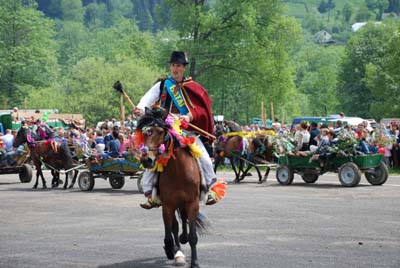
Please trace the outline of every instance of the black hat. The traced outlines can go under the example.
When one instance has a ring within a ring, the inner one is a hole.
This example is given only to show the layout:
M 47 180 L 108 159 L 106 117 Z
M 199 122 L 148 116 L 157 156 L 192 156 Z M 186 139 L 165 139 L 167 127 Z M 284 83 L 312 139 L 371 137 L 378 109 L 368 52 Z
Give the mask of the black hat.
M 185 52 L 181 51 L 173 51 L 171 56 L 170 63 L 183 64 L 185 65 L 189 63 L 188 61 L 187 54 Z

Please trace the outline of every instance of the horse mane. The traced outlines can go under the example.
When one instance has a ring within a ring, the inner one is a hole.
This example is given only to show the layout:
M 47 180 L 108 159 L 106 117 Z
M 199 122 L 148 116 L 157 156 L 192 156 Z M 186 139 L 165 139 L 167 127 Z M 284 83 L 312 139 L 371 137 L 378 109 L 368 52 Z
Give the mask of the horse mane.
M 139 120 L 137 127 L 137 129 L 141 130 L 142 129 L 146 126 L 158 126 L 167 129 L 168 127 L 165 122 L 166 112 L 166 110 L 160 107 L 150 109 L 148 108 L 145 109 L 145 113 Z
M 224 122 L 228 127 L 230 132 L 238 132 L 242 131 L 242 130 L 239 124 L 232 120 L 225 120 Z

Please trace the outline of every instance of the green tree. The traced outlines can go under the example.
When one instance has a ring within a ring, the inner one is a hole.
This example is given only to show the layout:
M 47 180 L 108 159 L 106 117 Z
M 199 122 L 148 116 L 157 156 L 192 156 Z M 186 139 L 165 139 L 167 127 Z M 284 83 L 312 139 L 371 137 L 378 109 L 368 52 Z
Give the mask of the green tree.
M 338 72 L 337 71 L 343 53 L 343 49 L 339 46 L 320 46 L 310 43 L 305 43 L 297 49 L 298 50 L 294 57 L 297 64 L 297 72 L 296 85 L 304 96 L 302 100 L 302 114 L 305 114 L 315 116 L 325 116 L 330 114 L 337 113 L 338 104 L 338 99 L 336 95 L 337 79 Z
M 0 88 L 3 100 L 6 98 L 9 105 L 20 105 L 26 92 L 35 88 L 48 85 L 57 78 L 58 69 L 56 53 L 56 45 L 53 39 L 54 32 L 52 22 L 48 19 L 44 18 L 42 12 L 36 10 L 37 4 L 33 1 L 11 0 L 0 0 Z
M 371 105 L 371 115 L 376 118 L 389 117 L 396 117 L 400 112 L 400 94 L 399 96 L 400 88 L 400 74 L 399 70 L 400 64 L 400 22 L 396 25 L 390 24 L 385 26 L 385 30 L 390 32 L 391 34 L 387 39 L 387 46 L 383 56 L 375 63 L 369 63 L 366 67 L 366 83 L 367 87 L 375 97 L 375 101 Z
M 371 63 L 376 65 L 384 55 L 387 42 L 392 33 L 388 31 L 386 26 L 381 25 L 367 24 L 352 37 L 346 47 L 345 54 L 340 70 L 338 84 L 338 97 L 342 106 L 342 110 L 347 114 L 352 115 L 357 115 L 363 117 L 370 117 L 371 105 L 376 101 L 377 95 L 373 94 L 366 84 L 366 66 Z
M 245 88 L 248 94 L 254 96 L 260 103 L 262 99 L 266 102 L 273 101 L 276 107 L 280 109 L 294 90 L 293 77 L 294 71 L 289 54 L 295 41 L 299 38 L 300 29 L 296 21 L 292 18 L 284 16 L 281 1 L 265 1 L 257 0 L 235 1 L 188 1 L 166 0 L 164 10 L 170 10 L 169 14 L 163 14 L 165 19 L 165 25 L 178 31 L 180 35 L 179 48 L 189 51 L 189 75 L 210 89 L 210 93 L 214 99 L 219 99 L 225 91 Z M 248 113 L 259 115 L 260 111 L 259 105 L 253 105 Z M 224 107 L 238 104 L 232 101 L 226 105 L 215 105 L 219 114 L 218 107 Z
M 342 12 L 343 18 L 346 23 L 349 23 L 353 13 L 353 8 L 351 4 L 347 2 L 346 2 L 342 9 Z
M 378 20 L 382 20 L 382 15 L 385 9 L 386 10 L 389 6 L 389 4 L 388 0 L 365 0 L 366 4 L 366 5 L 368 8 L 370 10 L 375 13 L 377 21 Z
M 365 4 L 361 4 L 363 5 L 360 5 L 358 10 L 355 16 L 355 20 L 359 22 L 368 21 L 371 19 L 372 15 L 371 11 L 368 8 Z
M 81 0 L 61 0 L 60 4 L 61 8 L 62 16 L 63 20 L 68 21 L 84 22 L 83 21 L 85 11 Z
M 106 62 L 104 58 L 96 57 L 98 58 L 86 58 L 81 60 L 74 65 L 61 81 L 55 81 L 51 87 L 47 87 L 32 91 L 26 95 L 29 100 L 28 107 L 34 109 L 38 107 L 45 108 L 52 108 L 57 107 L 61 113 L 82 113 L 90 126 L 107 118 L 116 117 L 120 114 L 119 107 L 120 99 L 119 95 L 112 87 L 113 83 L 118 80 L 122 81 L 125 90 L 135 104 L 153 82 L 154 83 L 160 71 L 154 68 L 141 60 L 132 61 L 127 59 L 118 63 L 112 63 Z M 129 114 L 132 108 L 125 101 L 126 114 Z

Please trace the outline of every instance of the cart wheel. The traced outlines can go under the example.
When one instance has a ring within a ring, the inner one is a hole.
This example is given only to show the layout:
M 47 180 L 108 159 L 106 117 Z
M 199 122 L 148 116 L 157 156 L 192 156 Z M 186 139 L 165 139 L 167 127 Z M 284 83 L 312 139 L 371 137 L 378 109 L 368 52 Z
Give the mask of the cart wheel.
M 304 173 L 302 176 L 303 181 L 307 183 L 314 183 L 318 180 L 319 176 L 318 174 L 310 173 Z
M 79 174 L 78 181 L 79 188 L 83 191 L 90 191 L 93 189 L 95 182 L 92 173 L 88 171 L 84 171 Z
M 359 184 L 361 177 L 361 173 L 357 165 L 351 162 L 350 162 L 343 164 L 339 169 L 338 175 L 340 181 L 343 186 L 350 187 L 356 186 Z
M 381 185 L 385 183 L 388 177 L 388 169 L 385 163 L 381 162 L 380 162 L 379 166 L 375 168 L 374 169 L 373 171 L 369 172 L 365 172 L 365 175 L 368 182 L 372 185 Z
M 138 175 L 137 182 L 137 188 L 139 192 L 143 194 L 144 193 L 142 183 L 141 183 L 143 175 L 143 172 L 140 172 L 142 173 Z
M 285 166 L 279 166 L 277 170 L 276 171 L 276 177 L 278 182 L 283 185 L 288 185 L 292 184 L 294 178 L 294 174 L 292 170 L 289 167 Z
M 123 176 L 121 177 L 109 177 L 109 182 L 110 184 L 113 189 L 120 189 L 124 186 L 125 180 Z
M 19 176 L 21 183 L 27 183 L 31 182 L 32 176 L 32 167 L 28 164 L 23 164 L 21 170 L 19 174 Z

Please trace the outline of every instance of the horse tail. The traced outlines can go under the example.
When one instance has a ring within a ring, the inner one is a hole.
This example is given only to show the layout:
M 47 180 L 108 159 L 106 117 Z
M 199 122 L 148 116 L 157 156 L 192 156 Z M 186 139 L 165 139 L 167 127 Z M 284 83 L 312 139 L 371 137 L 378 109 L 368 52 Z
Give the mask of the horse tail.
M 206 234 L 210 234 L 213 228 L 211 222 L 207 216 L 201 211 L 199 209 L 199 212 L 196 221 L 196 226 L 199 234 L 201 235 Z
M 62 142 L 60 146 L 60 156 L 63 161 L 63 162 L 67 168 L 71 168 L 73 165 L 72 160 L 72 156 L 68 145 L 67 142 Z

